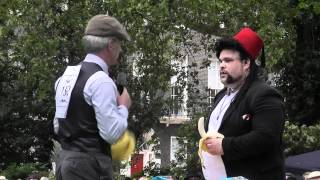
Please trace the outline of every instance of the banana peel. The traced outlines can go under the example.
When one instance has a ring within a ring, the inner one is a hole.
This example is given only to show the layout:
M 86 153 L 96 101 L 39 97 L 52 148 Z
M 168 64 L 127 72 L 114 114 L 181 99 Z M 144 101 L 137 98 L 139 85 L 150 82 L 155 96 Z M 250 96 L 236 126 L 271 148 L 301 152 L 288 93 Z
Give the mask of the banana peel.
M 314 178 L 317 178 L 317 180 L 320 176 L 320 171 L 315 171 L 311 172 L 308 172 L 304 174 L 304 178 L 307 180 L 310 179 L 310 180 Z
M 117 142 L 111 145 L 111 150 L 112 160 L 119 161 L 124 160 L 128 160 L 130 156 L 134 151 L 135 150 L 136 140 L 134 134 L 128 130 L 126 130 L 122 136 L 117 140 Z
M 206 139 L 211 138 L 224 138 L 224 135 L 221 134 L 217 132 L 209 132 L 207 133 L 204 128 L 204 119 L 202 116 L 198 121 L 198 131 L 201 137 L 201 139 L 199 141 L 199 146 L 198 155 L 199 155 L 201 162 L 201 164 L 204 168 L 203 161 L 202 151 L 208 152 L 208 148 L 204 142 Z

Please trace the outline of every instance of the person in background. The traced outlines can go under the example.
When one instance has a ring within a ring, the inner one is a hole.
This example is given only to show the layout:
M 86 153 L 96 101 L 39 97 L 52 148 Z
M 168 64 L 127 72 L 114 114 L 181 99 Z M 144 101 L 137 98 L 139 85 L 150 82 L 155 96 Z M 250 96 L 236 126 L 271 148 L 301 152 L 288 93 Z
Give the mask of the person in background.
M 113 179 L 112 159 L 110 149 L 111 144 L 115 143 L 124 133 L 127 129 L 128 110 L 131 105 L 131 99 L 126 88 L 123 88 L 122 94 L 118 93 L 117 88 L 113 80 L 108 76 L 108 68 L 119 63 L 119 56 L 122 51 L 121 42 L 131 40 L 125 29 L 118 20 L 113 17 L 106 15 L 96 15 L 90 19 L 86 27 L 83 42 L 87 54 L 83 61 L 77 66 L 68 66 L 63 74 L 55 83 L 55 91 L 56 111 L 54 121 L 54 131 L 60 144 L 62 149 L 59 153 L 58 157 L 56 177 L 58 180 L 65 179 L 75 180 L 79 179 L 84 180 L 92 180 L 97 179 L 109 180 Z
M 216 96 L 214 100 L 213 109 L 210 118 L 206 123 L 206 127 L 209 131 L 221 133 L 225 138 L 209 138 L 204 141 L 208 149 L 208 152 L 202 152 L 204 160 L 203 172 L 205 179 L 211 180 L 242 176 L 249 179 L 260 180 L 264 179 L 268 180 L 272 179 L 277 180 L 285 179 L 284 172 L 284 162 L 282 142 L 282 136 L 284 128 L 284 112 L 283 99 L 277 90 L 271 87 L 262 80 L 259 79 L 259 67 L 256 63 L 256 59 L 262 51 L 261 65 L 264 66 L 264 55 L 263 51 L 264 43 L 260 36 L 250 28 L 246 27 L 231 38 L 223 38 L 218 41 L 215 46 L 216 55 L 220 62 L 220 79 L 225 87 Z

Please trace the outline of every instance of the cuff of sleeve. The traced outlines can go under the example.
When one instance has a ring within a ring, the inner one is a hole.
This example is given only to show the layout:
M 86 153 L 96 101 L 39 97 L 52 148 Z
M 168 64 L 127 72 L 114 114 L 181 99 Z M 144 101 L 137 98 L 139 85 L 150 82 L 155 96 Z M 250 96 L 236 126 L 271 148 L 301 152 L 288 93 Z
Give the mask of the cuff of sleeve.
M 121 113 L 123 116 L 124 117 L 126 117 L 127 119 L 128 115 L 128 108 L 127 107 L 123 105 L 119 105 L 118 108 Z
M 225 138 L 222 138 L 220 146 L 220 149 L 221 153 L 220 151 L 221 155 L 224 155 L 223 143 L 223 139 Z
M 229 139 L 227 138 L 223 138 L 222 140 L 221 147 L 223 152 L 223 156 L 224 155 L 229 152 L 227 152 L 228 150 L 227 151 L 228 144 L 231 142 L 227 140 Z

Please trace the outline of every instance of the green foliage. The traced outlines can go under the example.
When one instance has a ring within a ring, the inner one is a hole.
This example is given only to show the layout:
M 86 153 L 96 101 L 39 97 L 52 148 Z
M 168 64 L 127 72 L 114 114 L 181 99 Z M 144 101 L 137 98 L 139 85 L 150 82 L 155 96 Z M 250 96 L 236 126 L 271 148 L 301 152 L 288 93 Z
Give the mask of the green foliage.
M 67 58 L 72 63 L 80 61 L 76 58 L 80 53 L 81 49 L 79 35 L 83 29 L 78 24 L 82 17 L 67 18 L 66 12 L 61 6 L 62 1 L 5 1 L 5 6 L 1 6 L 1 11 L 6 16 L 1 16 L 1 38 L 5 44 L 1 44 L 1 69 L 3 70 L 1 74 L 1 91 L 0 98 L 1 106 L 5 106 L 1 110 L 0 121 L 3 125 L 0 130 L 4 139 L 0 146 L 1 151 L 0 161 L 3 163 L 0 168 L 4 167 L 10 162 L 46 162 L 49 158 L 52 146 L 50 130 L 53 113 L 53 86 L 56 75 L 66 63 Z M 70 5 L 69 9 L 71 12 L 79 7 Z M 75 42 L 74 46 L 71 42 Z
M 150 175 L 154 176 L 157 175 L 161 175 L 160 171 L 161 173 L 161 170 L 160 165 L 154 162 L 148 162 L 148 163 L 145 167 L 142 173 L 142 175 Z
M 188 172 L 192 173 L 190 172 L 196 173 L 201 171 L 201 166 L 200 161 L 198 155 L 198 144 L 200 137 L 197 126 L 198 119 L 203 116 L 205 115 L 203 114 L 195 114 L 193 118 L 188 122 L 187 122 L 181 126 L 178 133 L 180 137 L 185 137 L 180 139 L 179 140 L 180 147 L 177 153 L 175 154 L 177 161 L 172 163 L 170 166 L 171 170 L 171 174 L 179 178 L 177 179 L 182 179 L 187 173 Z
M 297 4 L 294 4 L 296 9 L 296 16 L 294 16 L 292 20 L 295 24 L 295 28 L 296 38 L 294 42 L 295 44 L 295 51 L 285 58 L 285 62 L 280 63 L 281 69 L 280 76 L 277 81 L 277 84 L 285 97 L 287 110 L 290 121 L 297 122 L 301 125 L 302 124 L 311 125 L 319 122 L 320 118 L 318 111 L 320 107 L 320 98 L 319 94 L 320 88 L 320 77 L 319 73 L 320 68 L 320 64 L 319 60 L 320 56 L 320 30 L 319 32 L 320 24 L 320 15 L 313 7 L 320 2 L 305 0 L 307 1 L 301 1 Z
M 1 136 L 4 140 L 0 147 L 0 168 L 6 167 L 9 162 L 48 162 L 52 146 L 52 134 L 50 130 L 54 113 L 54 82 L 63 71 L 66 65 L 73 65 L 78 63 L 83 59 L 85 54 L 81 45 L 81 40 L 86 23 L 91 16 L 101 13 L 108 13 L 114 16 L 127 27 L 129 33 L 133 40 L 127 44 L 125 49 L 128 61 L 124 63 L 124 69 L 128 74 L 128 88 L 134 103 L 130 113 L 129 123 L 138 136 L 145 132 L 158 123 L 162 106 L 164 101 L 159 93 L 167 91 L 172 70 L 169 61 L 174 58 L 173 42 L 179 41 L 173 37 L 168 35 L 179 30 L 172 25 L 169 19 L 166 2 L 128 0 L 124 1 L 93 1 L 89 0 L 75 1 L 54 0 L 44 1 L 40 0 L 28 1 L 6 1 L 1 1 L 0 16 L 0 47 L 0 81 L 0 100 L 1 104 L 0 117 L 1 126 L 0 128 Z M 135 59 L 134 70 L 139 76 L 132 76 L 133 65 L 128 56 Z
M 311 11 L 318 15 L 320 14 L 320 2 L 316 0 L 300 0 L 298 4 L 297 8 L 302 11 Z
M 319 20 L 320 6 L 318 0 L 305 0 L 299 1 L 295 4 L 291 0 L 275 1 L 249 0 L 245 1 L 217 0 L 199 0 L 189 1 L 175 0 L 149 1 L 131 0 L 112 0 L 106 1 L 84 0 L 35 0 L 31 1 L 4 0 L 0 1 L 0 124 L 0 135 L 3 140 L 0 145 L 0 168 L 4 168 L 11 162 L 48 162 L 52 146 L 50 129 L 54 112 L 54 82 L 63 71 L 66 65 L 78 64 L 85 56 L 81 43 L 81 39 L 87 21 L 91 16 L 101 13 L 107 13 L 115 17 L 126 26 L 133 40 L 126 44 L 125 50 L 126 54 L 122 69 L 128 73 L 128 89 L 132 97 L 133 105 L 130 111 L 129 124 L 138 137 L 158 124 L 165 105 L 173 105 L 164 94 L 170 87 L 170 77 L 180 71 L 172 67 L 171 60 L 183 61 L 186 54 L 193 58 L 201 49 L 205 49 L 206 55 L 210 56 L 213 42 L 211 36 L 230 36 L 244 26 L 249 26 L 258 31 L 265 41 L 265 48 L 268 70 L 280 74 L 277 84 L 285 96 L 290 121 L 297 121 L 303 116 L 315 112 L 319 109 L 319 39 Z M 188 88 L 188 103 L 187 108 L 191 121 L 183 126 L 180 134 L 188 140 L 187 148 L 189 152 L 186 157 L 177 158 L 193 163 L 192 156 L 196 150 L 197 138 L 196 122 L 199 117 L 207 114 L 207 103 L 202 103 L 205 99 L 206 93 L 201 93 L 197 86 L 201 83 L 194 64 L 186 65 L 193 70 L 181 73 L 178 79 L 178 85 L 180 89 Z M 197 32 L 205 36 L 196 40 L 198 44 L 190 44 L 190 32 Z M 208 63 L 208 59 L 202 59 L 195 65 L 199 67 Z M 180 53 L 182 47 L 187 47 L 187 54 Z M 298 152 L 301 150 L 288 150 L 288 152 Z M 317 121 L 319 118 L 307 118 Z M 294 143 L 287 145 L 296 147 Z M 309 138 L 310 143 L 314 141 Z
M 299 126 L 295 124 L 288 121 L 286 121 L 285 125 L 285 129 L 283 137 L 283 141 L 285 146 L 285 151 L 284 151 L 286 156 L 294 155 L 311 151 L 318 150 L 320 147 L 320 138 L 319 140 L 320 132 L 320 125 L 319 123 L 313 126 L 304 126 L 306 125 Z
M 5 176 L 9 179 L 17 179 L 21 178 L 21 179 L 25 178 L 35 170 L 35 168 L 33 164 L 27 164 L 18 166 L 18 165 L 14 163 L 14 164 L 9 165 L 7 169 L 4 172 Z
M 149 162 L 146 166 L 141 174 L 139 174 L 136 176 L 134 177 L 146 176 L 144 175 L 153 176 L 163 176 L 172 175 L 176 175 L 175 171 L 176 171 L 177 164 L 170 164 L 169 166 L 165 167 L 160 167 L 160 165 L 154 162 Z
M 265 42 L 265 50 L 268 69 L 273 71 L 277 71 L 281 69 L 278 65 L 278 63 L 283 61 L 284 57 L 288 57 L 293 51 L 294 47 L 293 41 L 295 37 L 294 26 L 292 18 L 295 14 L 295 8 L 291 8 L 289 0 L 279 1 L 265 1 L 257 0 L 235 1 L 215 0 L 214 2 L 209 0 L 199 0 L 187 2 L 181 0 L 171 1 L 172 3 L 171 8 L 172 18 L 182 24 L 203 34 L 209 34 L 219 36 L 231 36 L 240 30 L 239 29 L 245 26 L 249 26 L 257 31 L 263 38 Z
M 45 170 L 47 169 L 41 164 L 28 163 L 24 164 L 11 163 L 5 170 L 0 173 L 4 175 L 5 175 L 7 179 L 24 179 L 33 174 L 37 174 L 40 177 L 49 175 L 49 172 Z

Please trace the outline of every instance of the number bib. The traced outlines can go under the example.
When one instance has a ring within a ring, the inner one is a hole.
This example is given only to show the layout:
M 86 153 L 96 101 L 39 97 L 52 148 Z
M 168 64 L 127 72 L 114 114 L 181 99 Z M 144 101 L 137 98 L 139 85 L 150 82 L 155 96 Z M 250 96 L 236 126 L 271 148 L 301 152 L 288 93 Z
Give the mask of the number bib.
M 78 66 L 68 66 L 60 79 L 56 88 L 56 93 L 55 97 L 56 107 L 55 117 L 58 118 L 66 118 L 68 108 L 72 91 L 74 87 L 81 69 L 81 65 L 76 65 Z

